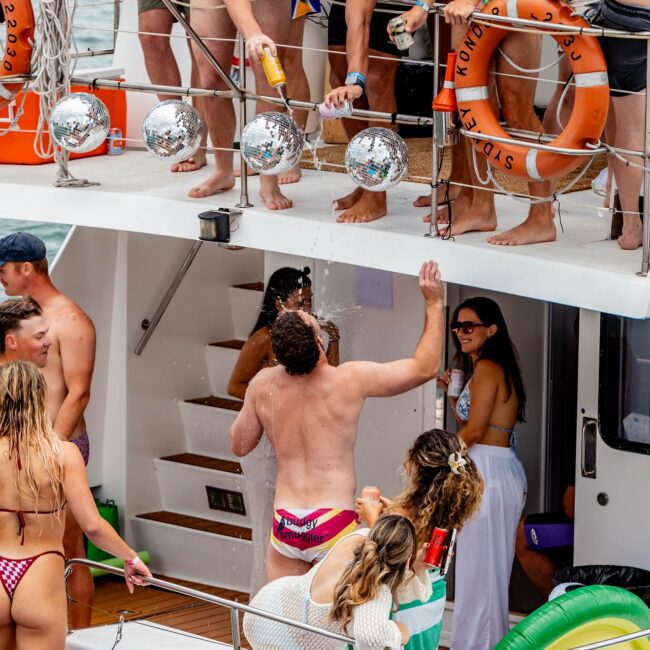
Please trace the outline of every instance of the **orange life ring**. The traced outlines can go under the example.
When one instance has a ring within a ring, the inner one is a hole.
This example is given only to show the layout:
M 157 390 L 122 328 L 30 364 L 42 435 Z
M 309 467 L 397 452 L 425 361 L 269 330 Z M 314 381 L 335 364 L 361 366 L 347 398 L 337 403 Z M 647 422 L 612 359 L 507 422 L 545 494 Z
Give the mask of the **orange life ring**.
M 575 82 L 575 102 L 571 116 L 562 133 L 548 145 L 574 149 L 584 149 L 586 144 L 597 142 L 604 129 L 609 103 L 609 89 L 605 60 L 596 37 L 574 34 L 552 35 L 564 52 L 573 70 Z M 460 121 L 466 130 L 512 139 L 500 125 L 490 103 L 488 88 L 488 74 L 491 60 L 499 44 L 510 32 L 506 29 L 499 29 L 494 22 L 489 25 L 473 22 L 470 26 L 457 53 L 455 84 Z M 500 143 L 483 140 L 473 140 L 474 147 L 488 158 L 491 165 L 515 177 L 534 181 L 560 178 L 584 161 L 584 156 L 571 156 L 509 143 Z M 572 14 L 573 9 L 560 0 L 492 0 L 483 10 L 495 15 L 588 27 L 586 20 Z
M 35 26 L 35 18 L 30 0 L 0 0 L 6 23 L 6 42 L 3 56 L 0 66 L 0 82 L 3 75 L 27 74 L 30 72 Z M 0 83 L 0 110 L 8 105 L 23 87 L 25 82 L 13 82 L 4 84 Z

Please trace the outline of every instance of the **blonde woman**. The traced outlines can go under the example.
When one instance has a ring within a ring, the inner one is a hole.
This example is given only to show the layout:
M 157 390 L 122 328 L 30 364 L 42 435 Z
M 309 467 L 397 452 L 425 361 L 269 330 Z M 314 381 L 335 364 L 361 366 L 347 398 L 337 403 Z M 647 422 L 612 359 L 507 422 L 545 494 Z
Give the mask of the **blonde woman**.
M 335 632 L 347 634 L 354 637 L 356 650 L 397 650 L 409 640 L 407 626 L 388 620 L 394 604 L 403 599 L 412 599 L 415 594 L 426 597 L 428 583 L 419 579 L 424 567 L 416 556 L 417 549 L 415 529 L 407 518 L 395 515 L 383 517 L 373 529 L 358 530 L 343 538 L 334 546 L 324 559 L 304 575 L 284 577 L 267 584 L 251 602 L 251 606 L 297 621 Z M 244 618 L 244 628 L 247 639 L 254 650 L 343 650 L 347 644 L 247 613 Z
M 363 499 L 357 499 L 357 513 L 371 526 L 382 519 L 378 519 L 383 512 L 398 513 L 407 517 L 414 523 L 418 548 L 422 548 L 430 539 L 435 527 L 460 531 L 465 523 L 479 510 L 483 488 L 482 480 L 476 466 L 466 453 L 464 444 L 457 435 L 436 428 L 419 435 L 407 453 L 403 466 L 403 473 L 406 484 L 403 492 L 393 501 L 381 497 L 381 503 L 376 505 Z M 408 602 L 400 601 L 400 607 L 393 615 L 393 620 L 403 623 L 409 627 L 412 635 L 405 650 L 433 650 L 438 647 L 442 625 L 442 618 L 446 597 L 446 587 L 444 578 L 437 569 L 429 571 L 431 590 L 428 599 L 415 598 Z
M 65 521 L 65 510 L 68 506 L 86 534 L 97 546 L 125 561 L 125 577 L 128 589 L 132 592 L 134 584 L 143 584 L 142 578 L 152 576 L 136 554 L 99 515 L 87 483 L 84 462 L 78 449 L 73 443 L 60 441 L 53 432 L 46 408 L 46 384 L 39 370 L 34 365 L 24 362 L 13 362 L 0 366 L 0 583 L 0 648 L 15 648 L 19 650 L 60 650 L 64 648 L 66 632 L 66 596 L 64 580 L 64 561 L 62 541 Z

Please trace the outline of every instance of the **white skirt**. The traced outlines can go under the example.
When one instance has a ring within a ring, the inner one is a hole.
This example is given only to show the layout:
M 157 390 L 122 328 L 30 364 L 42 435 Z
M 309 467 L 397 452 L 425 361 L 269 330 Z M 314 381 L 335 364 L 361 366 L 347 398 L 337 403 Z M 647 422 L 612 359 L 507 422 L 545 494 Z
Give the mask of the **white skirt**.
M 490 445 L 475 444 L 468 449 L 468 454 L 476 464 L 484 480 L 484 494 L 479 512 L 466 523 L 458 537 L 455 579 L 455 598 L 451 649 L 456 650 L 491 650 L 508 631 L 508 590 L 515 550 L 516 531 L 525 501 L 527 487 L 525 473 L 522 465 L 512 449 Z

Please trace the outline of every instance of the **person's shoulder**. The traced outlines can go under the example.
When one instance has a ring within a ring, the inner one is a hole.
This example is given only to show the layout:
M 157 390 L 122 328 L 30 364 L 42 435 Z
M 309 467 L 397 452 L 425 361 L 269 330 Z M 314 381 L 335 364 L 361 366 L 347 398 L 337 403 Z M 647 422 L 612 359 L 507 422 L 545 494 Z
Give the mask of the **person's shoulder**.
M 94 325 L 91 319 L 78 304 L 66 296 L 62 295 L 52 315 L 56 320 L 57 324 L 65 324 L 66 326 L 85 329 L 89 328 L 94 331 Z
M 502 365 L 495 361 L 490 359 L 480 359 L 475 365 L 472 379 L 479 379 L 500 378 L 503 374 L 503 369 Z
M 75 444 L 69 441 L 61 440 L 59 442 L 63 457 L 64 462 L 64 466 L 68 469 L 76 467 L 81 463 L 81 466 L 85 468 L 84 462 L 79 449 Z
M 270 343 L 271 339 L 271 331 L 269 327 L 263 326 L 250 335 L 247 342 L 259 344 L 264 343 Z

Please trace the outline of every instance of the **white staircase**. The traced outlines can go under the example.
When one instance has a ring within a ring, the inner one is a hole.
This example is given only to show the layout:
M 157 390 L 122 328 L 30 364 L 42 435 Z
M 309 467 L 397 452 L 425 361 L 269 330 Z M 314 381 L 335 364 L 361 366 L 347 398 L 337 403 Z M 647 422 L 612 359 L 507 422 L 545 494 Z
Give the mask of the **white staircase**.
M 253 283 L 229 288 L 229 300 L 233 323 L 231 337 L 204 346 L 204 353 L 212 395 L 178 402 L 184 436 L 184 451 L 154 460 L 163 510 L 139 514 L 131 519 L 138 547 L 151 549 L 154 570 L 168 576 L 244 591 L 248 590 L 251 566 L 251 531 L 247 505 L 246 479 L 236 458 L 230 450 L 230 427 L 243 403 L 226 395 L 229 377 L 245 339 L 249 335 L 257 317 L 262 298 L 263 283 Z

